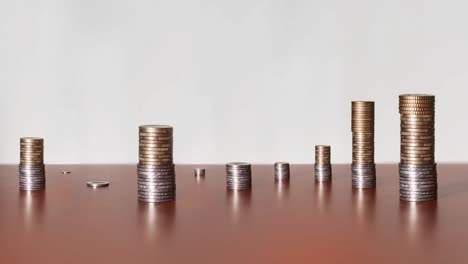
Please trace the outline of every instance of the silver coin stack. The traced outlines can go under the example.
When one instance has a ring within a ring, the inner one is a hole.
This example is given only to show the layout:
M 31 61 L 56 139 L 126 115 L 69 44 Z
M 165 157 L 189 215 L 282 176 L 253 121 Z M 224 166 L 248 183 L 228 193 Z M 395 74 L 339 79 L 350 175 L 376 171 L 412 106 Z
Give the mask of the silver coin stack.
M 372 188 L 376 186 L 376 172 L 374 160 L 374 117 L 375 119 L 374 110 L 374 102 L 368 101 L 352 101 L 352 123 L 353 145 L 352 181 L 352 188 Z
M 34 191 L 39 190 L 44 190 L 46 186 L 45 170 L 44 159 L 44 140 L 41 138 L 28 137 L 20 138 L 20 153 L 19 176 L 19 186 L 20 190 Z
M 138 183 L 138 197 L 140 201 L 147 202 L 166 202 L 175 200 L 176 191 L 175 172 L 175 167 L 173 161 L 173 127 L 164 125 L 144 125 L 139 127 L 139 164 L 137 165 Z
M 227 178 L 226 176 L 227 184 L 227 189 L 238 190 L 251 189 L 252 180 L 251 175 L 251 164 L 242 162 L 234 162 L 226 164 L 226 168 Z
M 330 181 L 332 178 L 331 155 L 331 150 L 330 146 L 324 145 L 318 145 L 316 146 L 315 147 L 315 163 L 314 167 L 315 171 L 315 180 L 319 182 Z
M 280 180 L 285 180 L 289 179 L 290 175 L 290 168 L 289 163 L 285 162 L 276 162 L 274 165 L 274 171 L 275 179 Z
M 400 199 L 407 201 L 428 201 L 437 199 L 437 191 L 438 187 L 437 178 L 437 169 L 435 161 L 435 128 L 434 124 L 435 118 L 435 96 L 429 95 L 408 94 L 399 96 L 399 108 L 401 120 L 401 145 L 400 154 L 401 160 L 399 165 L 400 179 Z

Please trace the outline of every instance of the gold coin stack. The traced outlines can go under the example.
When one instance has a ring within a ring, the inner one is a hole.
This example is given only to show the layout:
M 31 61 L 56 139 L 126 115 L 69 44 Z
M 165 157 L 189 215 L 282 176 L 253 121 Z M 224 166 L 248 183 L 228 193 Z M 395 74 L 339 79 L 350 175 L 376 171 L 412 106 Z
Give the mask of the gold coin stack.
M 435 119 L 435 96 L 431 95 L 413 94 L 399 95 L 399 109 L 401 120 L 401 143 L 400 156 L 401 160 L 399 165 L 400 177 L 400 199 L 408 201 L 428 201 L 437 199 L 437 170 L 435 160 L 435 129 L 434 125 Z
M 144 125 L 139 127 L 139 163 L 137 167 L 138 177 L 138 196 L 140 201 L 149 202 L 165 202 L 175 200 L 175 167 L 173 161 L 173 127 L 164 125 Z
M 355 188 L 372 188 L 376 186 L 376 173 L 374 159 L 374 126 L 375 112 L 374 114 L 375 104 L 371 101 L 352 101 L 352 128 L 353 140 L 352 175 L 352 186 Z
M 45 179 L 44 151 L 44 141 L 42 138 L 28 137 L 24 137 L 20 139 L 20 153 L 19 176 L 19 186 L 20 190 L 26 190 L 30 191 L 41 190 L 45 189 L 46 180 Z
M 327 145 L 316 145 L 315 148 L 315 163 L 314 167 L 315 171 L 315 180 L 321 182 L 325 181 L 329 181 L 332 179 L 331 156 L 331 147 Z

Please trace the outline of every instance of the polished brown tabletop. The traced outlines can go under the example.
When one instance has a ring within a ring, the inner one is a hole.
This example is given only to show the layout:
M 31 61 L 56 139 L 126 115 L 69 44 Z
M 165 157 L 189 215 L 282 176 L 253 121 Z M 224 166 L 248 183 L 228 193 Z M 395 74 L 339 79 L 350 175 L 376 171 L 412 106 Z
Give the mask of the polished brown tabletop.
M 377 165 L 377 188 L 365 190 L 351 189 L 350 165 L 337 165 L 333 167 L 333 182 L 324 184 L 314 183 L 313 165 L 292 165 L 290 182 L 274 182 L 272 165 L 253 165 L 253 190 L 239 192 L 227 191 L 225 185 L 225 167 L 221 165 L 206 165 L 206 177 L 198 179 L 193 176 L 193 165 L 177 165 L 177 202 L 158 204 L 145 204 L 137 201 L 136 165 L 47 165 L 47 191 L 31 192 L 19 191 L 17 166 L 0 165 L 0 263 L 392 263 L 468 263 L 468 165 L 438 165 L 439 200 L 431 202 L 413 203 L 399 201 L 398 172 L 397 165 Z M 110 180 L 110 186 L 102 189 L 87 188 L 86 182 L 90 180 Z M 70 170 L 72 174 L 62 175 L 61 170 Z

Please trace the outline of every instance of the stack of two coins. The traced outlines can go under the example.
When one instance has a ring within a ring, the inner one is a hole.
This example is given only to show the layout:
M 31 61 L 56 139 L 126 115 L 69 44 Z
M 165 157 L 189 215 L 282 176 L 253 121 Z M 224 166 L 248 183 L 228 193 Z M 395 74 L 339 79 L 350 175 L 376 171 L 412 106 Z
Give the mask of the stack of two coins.
M 400 199 L 410 201 L 427 201 L 437 199 L 437 172 L 434 153 L 435 141 L 435 129 L 434 125 L 435 107 L 435 97 L 432 95 L 399 95 L 399 108 L 401 120 L 401 160 L 399 165 L 400 175 Z
M 45 189 L 46 183 L 45 175 L 44 156 L 44 140 L 40 138 L 25 137 L 20 139 L 20 153 L 19 176 L 19 188 L 22 190 L 27 190 L 32 191 Z
M 138 197 L 140 201 L 149 202 L 165 202 L 175 200 L 175 193 L 176 189 L 175 178 L 175 167 L 173 161 L 173 129 L 171 126 L 159 125 L 144 125 L 139 127 L 139 163 L 137 167 L 138 179 Z
M 278 180 L 288 180 L 290 177 L 290 168 L 289 163 L 285 162 L 276 162 L 274 165 L 274 171 L 275 179 Z
M 353 147 L 352 178 L 352 186 L 355 188 L 372 188 L 376 186 L 376 173 L 374 159 L 374 127 L 375 123 L 374 102 L 366 101 L 354 101 L 352 104 L 352 125 Z
M 329 181 L 332 179 L 331 156 L 331 150 L 330 146 L 322 145 L 319 145 L 315 146 L 315 167 L 314 165 L 315 173 L 315 180 L 320 182 L 325 181 Z
M 227 178 L 226 176 L 227 184 L 227 189 L 238 190 L 251 189 L 252 182 L 251 173 L 251 164 L 242 162 L 234 162 L 226 164 L 226 168 Z

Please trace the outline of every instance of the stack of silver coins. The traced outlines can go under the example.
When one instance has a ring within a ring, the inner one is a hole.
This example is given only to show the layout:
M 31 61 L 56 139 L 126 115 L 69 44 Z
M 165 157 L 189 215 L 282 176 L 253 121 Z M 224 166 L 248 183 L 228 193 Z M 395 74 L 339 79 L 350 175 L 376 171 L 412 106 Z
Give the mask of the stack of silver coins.
M 166 202 L 175 200 L 176 191 L 175 172 L 175 167 L 173 161 L 173 127 L 164 125 L 144 125 L 139 127 L 139 164 L 137 165 L 138 183 L 138 197 L 140 201 L 147 202 Z
M 374 160 L 374 117 L 375 119 L 374 110 L 374 102 L 368 101 L 352 101 L 352 123 L 353 145 L 352 181 L 353 188 L 372 188 L 376 186 L 376 172 Z
M 315 173 L 315 180 L 321 182 L 326 181 L 330 181 L 332 178 L 331 155 L 331 150 L 330 146 L 324 145 L 319 145 L 315 146 L 315 167 L 314 165 Z
M 20 190 L 36 191 L 37 190 L 44 190 L 46 186 L 45 170 L 44 159 L 44 141 L 42 138 L 26 137 L 20 139 L 20 153 L 19 176 L 19 186 Z
M 251 173 L 251 164 L 242 162 L 233 162 L 227 164 L 226 167 L 227 179 L 226 177 L 227 183 L 227 189 L 238 190 L 251 189 L 252 182 Z
M 400 199 L 408 201 L 428 201 L 437 199 L 437 191 L 438 187 L 437 178 L 437 170 L 435 160 L 435 97 L 431 95 L 408 94 L 399 96 L 399 108 L 401 120 L 401 149 L 400 153 L 401 159 L 399 166 L 400 178 Z
M 285 162 L 276 162 L 274 165 L 274 171 L 275 179 L 280 180 L 285 180 L 289 179 L 290 175 L 290 168 L 289 163 Z

